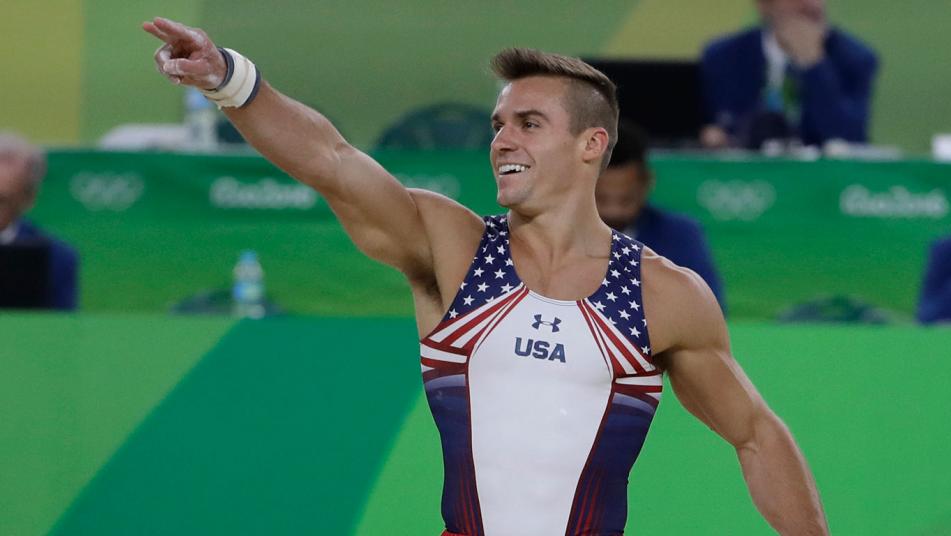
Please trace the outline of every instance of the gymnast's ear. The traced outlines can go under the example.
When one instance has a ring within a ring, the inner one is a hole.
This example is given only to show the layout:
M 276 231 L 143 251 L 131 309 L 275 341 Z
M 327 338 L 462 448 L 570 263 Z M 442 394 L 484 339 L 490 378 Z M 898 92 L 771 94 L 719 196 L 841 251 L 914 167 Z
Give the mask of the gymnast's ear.
M 584 130 L 581 139 L 584 143 L 582 157 L 585 163 L 594 163 L 600 166 L 609 144 L 609 133 L 602 127 L 591 127 Z

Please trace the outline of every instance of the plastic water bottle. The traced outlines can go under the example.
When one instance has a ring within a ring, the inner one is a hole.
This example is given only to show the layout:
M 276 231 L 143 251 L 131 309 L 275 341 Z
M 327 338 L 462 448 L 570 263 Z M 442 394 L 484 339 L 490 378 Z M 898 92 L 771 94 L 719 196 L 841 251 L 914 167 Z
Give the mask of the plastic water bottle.
M 255 251 L 246 250 L 241 252 L 233 271 L 234 281 L 232 292 L 233 302 L 233 313 L 237 316 L 248 318 L 262 318 L 265 313 L 265 296 L 264 273 Z
M 187 133 L 187 141 L 189 145 L 189 149 L 202 152 L 212 151 L 217 148 L 217 127 L 218 113 L 214 104 L 204 97 L 200 91 L 193 87 L 187 87 L 185 94 L 185 122 Z

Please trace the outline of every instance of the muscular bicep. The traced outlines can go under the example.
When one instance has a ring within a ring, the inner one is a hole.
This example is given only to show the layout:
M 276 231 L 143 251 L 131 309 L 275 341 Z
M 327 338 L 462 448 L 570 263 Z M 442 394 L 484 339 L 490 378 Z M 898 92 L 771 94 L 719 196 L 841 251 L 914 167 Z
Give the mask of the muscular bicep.
M 766 409 L 762 399 L 743 371 L 726 349 L 692 349 L 679 351 L 667 358 L 669 379 L 676 395 L 686 409 L 714 431 L 734 446 L 738 447 L 751 440 L 756 421 Z
M 431 251 L 418 209 L 407 189 L 373 159 L 348 143 L 326 117 L 311 108 L 284 95 L 263 81 L 258 94 L 248 107 L 226 109 L 226 114 L 246 139 L 269 160 L 298 180 L 314 188 L 325 198 L 358 248 L 369 256 L 399 269 L 405 273 L 419 273 L 431 268 Z
M 411 275 L 432 270 L 432 250 L 428 235 L 424 228 L 422 210 L 409 191 L 381 166 L 367 155 L 352 147 L 344 147 L 339 152 L 339 163 L 336 171 L 337 177 L 330 186 L 321 190 L 331 208 L 356 246 L 367 255 Z
M 732 356 L 726 324 L 713 293 L 701 278 L 689 270 L 677 269 L 668 279 L 666 316 L 659 319 L 665 327 L 664 335 L 668 342 L 664 351 L 658 356 L 668 375 L 675 393 L 686 409 L 734 446 L 740 446 L 751 439 L 756 422 L 767 410 L 762 399 L 740 366 Z

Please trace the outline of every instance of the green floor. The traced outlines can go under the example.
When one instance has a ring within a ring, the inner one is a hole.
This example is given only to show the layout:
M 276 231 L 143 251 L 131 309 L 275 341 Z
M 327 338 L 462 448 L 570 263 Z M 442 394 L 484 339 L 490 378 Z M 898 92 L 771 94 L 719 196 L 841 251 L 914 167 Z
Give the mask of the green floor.
M 346 319 L 290 318 L 238 322 L 200 317 L 2 315 L 0 333 L 13 342 L 0 350 L 0 405 L 5 408 L 0 433 L 0 534 L 33 535 L 124 534 L 437 534 L 441 528 L 438 503 L 442 470 L 436 431 L 421 393 L 414 324 L 408 319 Z M 947 534 L 951 529 L 951 483 L 947 480 L 951 414 L 946 387 L 951 378 L 951 329 L 786 327 L 736 323 L 732 327 L 735 353 L 769 402 L 793 430 L 816 475 L 833 532 L 846 535 Z M 629 534 L 771 534 L 750 503 L 731 448 L 682 410 L 668 390 L 631 481 Z

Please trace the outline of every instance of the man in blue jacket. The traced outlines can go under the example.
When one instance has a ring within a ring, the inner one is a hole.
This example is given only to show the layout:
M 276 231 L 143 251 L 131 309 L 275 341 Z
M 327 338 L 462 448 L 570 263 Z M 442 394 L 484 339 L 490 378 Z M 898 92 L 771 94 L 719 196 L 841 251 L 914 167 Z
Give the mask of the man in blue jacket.
M 63 310 L 74 310 L 77 305 L 77 285 L 78 255 L 69 245 L 46 234 L 21 216 L 33 206 L 46 170 L 46 161 L 44 152 L 16 134 L 0 132 L 0 248 L 21 245 L 36 245 L 48 249 L 48 281 L 44 286 L 49 292 L 41 301 L 44 308 Z
M 937 240 L 932 244 L 928 261 L 923 280 L 917 315 L 919 322 L 927 324 L 941 322 L 951 322 L 951 236 Z
M 878 62 L 874 51 L 854 37 L 828 24 L 824 0 L 756 0 L 763 25 L 714 40 L 702 51 L 701 78 L 707 126 L 701 131 L 701 143 L 710 148 L 733 146 L 757 148 L 768 139 L 799 139 L 804 145 L 821 145 L 830 140 L 839 139 L 855 143 L 866 143 L 871 92 Z
M 646 135 L 637 127 L 622 120 L 618 128 L 618 140 L 610 159 L 608 166 L 599 178 L 596 187 L 596 199 L 599 215 L 609 226 L 638 240 L 679 266 L 691 269 L 704 279 L 713 292 L 722 309 L 726 309 L 721 283 L 702 229 L 698 222 L 686 216 L 661 210 L 647 203 L 655 182 L 654 176 L 648 165 Z

